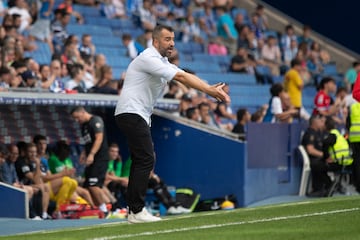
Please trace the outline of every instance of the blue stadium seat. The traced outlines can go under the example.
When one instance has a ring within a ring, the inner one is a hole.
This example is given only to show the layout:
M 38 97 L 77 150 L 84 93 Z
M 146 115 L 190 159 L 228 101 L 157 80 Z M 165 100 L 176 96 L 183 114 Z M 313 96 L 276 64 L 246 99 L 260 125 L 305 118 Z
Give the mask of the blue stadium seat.
M 94 43 L 96 47 L 114 47 L 119 48 L 124 47 L 124 46 L 120 37 L 114 36 L 108 36 L 94 35 L 93 37 L 92 35 L 92 39 L 93 45 Z
M 327 64 L 323 65 L 323 75 L 328 76 L 337 75 L 338 73 L 337 69 L 336 64 Z
M 120 79 L 120 78 L 122 74 L 122 73 L 126 72 L 126 68 L 122 67 L 124 68 L 120 67 L 113 67 L 112 70 L 113 74 L 113 78 L 117 80 Z
M 230 92 L 231 95 L 234 96 L 267 96 L 269 99 L 270 95 L 269 86 L 265 85 L 243 85 L 233 84 L 229 84 Z
M 127 57 L 115 56 L 107 56 L 107 64 L 111 66 L 113 68 L 127 68 L 129 64 L 131 61 L 131 59 Z
M 209 73 L 201 73 L 197 74 L 200 78 L 205 80 L 209 82 L 210 84 L 214 84 L 220 82 L 225 82 L 229 84 L 230 85 L 255 85 L 257 84 L 255 76 L 250 74 L 234 73 L 217 73 L 217 74 L 207 72 Z
M 187 69 L 194 71 L 196 74 L 199 73 L 220 73 L 222 72 L 220 67 L 217 63 L 213 63 L 209 62 L 207 63 L 200 61 L 180 61 L 180 68 Z
M 206 53 L 192 53 L 193 62 L 194 61 L 199 61 L 208 62 L 217 63 L 217 60 L 210 55 Z
M 102 46 L 98 46 L 97 48 L 96 46 L 96 51 L 97 55 L 99 53 L 103 54 L 108 57 L 111 56 L 126 56 L 127 50 L 127 48 L 123 47 L 114 47 Z
M 178 51 L 183 53 L 186 54 L 192 54 L 192 48 L 190 44 L 189 43 L 177 42 L 179 41 L 175 42 L 175 47 Z
M 75 35 L 84 34 L 89 34 L 93 36 L 95 35 L 104 36 L 113 36 L 112 31 L 110 27 L 102 26 L 91 25 L 85 24 L 80 25 L 78 24 L 69 24 L 67 27 L 68 32 L 71 34 L 77 34 Z
M 73 4 L 73 10 L 74 10 L 80 13 L 84 18 L 91 17 L 101 17 L 102 14 L 101 13 L 100 9 L 98 7 L 88 6 L 83 5 Z

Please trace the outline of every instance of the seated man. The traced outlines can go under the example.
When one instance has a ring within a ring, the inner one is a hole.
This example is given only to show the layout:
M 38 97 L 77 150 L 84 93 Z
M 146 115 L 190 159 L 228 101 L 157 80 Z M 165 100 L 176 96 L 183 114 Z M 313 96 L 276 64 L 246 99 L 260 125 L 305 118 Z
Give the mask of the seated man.
M 309 126 L 305 132 L 302 139 L 302 143 L 308 155 L 310 160 L 310 164 L 312 180 L 312 191 L 309 196 L 324 196 L 325 192 L 325 186 L 329 187 L 329 184 L 331 184 L 331 180 L 327 174 L 327 169 L 326 164 L 323 160 L 323 151 L 322 153 L 323 145 L 323 135 L 325 118 L 320 115 L 315 115 L 310 118 Z
M 352 165 L 353 161 L 348 141 L 344 137 L 336 128 L 336 124 L 335 120 L 331 117 L 327 117 L 325 124 L 325 128 L 328 133 L 327 137 L 323 140 L 323 159 L 327 167 L 327 171 L 340 171 L 343 167 L 347 167 Z M 332 196 L 334 189 L 328 189 L 327 196 Z M 329 183 L 333 183 L 330 180 Z

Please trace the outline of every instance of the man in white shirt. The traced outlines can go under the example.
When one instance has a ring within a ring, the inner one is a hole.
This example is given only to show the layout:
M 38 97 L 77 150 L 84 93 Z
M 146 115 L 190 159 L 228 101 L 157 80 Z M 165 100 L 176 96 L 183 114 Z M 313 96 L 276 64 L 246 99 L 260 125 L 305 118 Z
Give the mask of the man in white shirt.
M 150 222 L 162 220 L 158 217 L 153 216 L 146 211 L 144 199 L 146 194 L 150 173 L 154 165 L 154 155 L 153 144 L 150 131 L 151 117 L 156 100 L 162 96 L 165 87 L 170 80 L 176 80 L 188 86 L 199 90 L 212 96 L 218 100 L 229 102 L 230 98 L 223 90 L 224 84 L 220 83 L 213 85 L 209 85 L 194 75 L 185 72 L 169 62 L 168 58 L 172 53 L 174 49 L 174 32 L 172 28 L 167 26 L 157 25 L 153 32 L 153 46 L 145 50 L 131 62 L 126 72 L 123 88 L 118 101 L 115 111 L 115 118 L 118 126 L 127 139 L 132 159 L 132 163 L 128 186 L 127 201 L 129 208 L 128 222 L 133 223 Z

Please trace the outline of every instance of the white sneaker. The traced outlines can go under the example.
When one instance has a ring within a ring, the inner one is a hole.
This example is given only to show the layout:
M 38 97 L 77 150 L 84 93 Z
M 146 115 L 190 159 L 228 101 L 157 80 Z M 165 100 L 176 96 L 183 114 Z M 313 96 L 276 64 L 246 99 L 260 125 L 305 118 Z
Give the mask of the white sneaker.
M 181 206 L 178 206 L 177 209 L 178 212 L 179 210 L 180 214 L 191 213 L 191 209 L 185 208 Z
M 40 220 L 38 221 L 44 220 L 39 216 L 35 216 L 34 218 L 30 218 L 31 220 L 35 220 L 37 221 Z
M 177 207 L 172 206 L 167 209 L 167 214 L 171 215 L 175 215 L 183 213 L 177 208 L 179 207 Z
M 141 212 L 139 212 L 135 214 L 130 211 L 128 217 L 128 222 L 131 223 L 136 223 L 153 222 L 159 221 L 162 219 L 159 217 L 154 216 L 147 211 L 145 207 L 144 207 Z

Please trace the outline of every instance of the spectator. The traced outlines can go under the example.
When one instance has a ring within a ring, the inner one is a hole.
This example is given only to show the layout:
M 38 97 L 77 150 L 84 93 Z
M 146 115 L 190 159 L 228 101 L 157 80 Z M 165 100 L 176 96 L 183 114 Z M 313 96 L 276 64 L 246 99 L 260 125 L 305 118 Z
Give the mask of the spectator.
M 190 15 L 186 17 L 186 21 L 183 23 L 182 30 L 182 42 L 186 42 L 185 43 L 189 42 L 204 43 L 204 39 L 202 38 L 200 32 L 201 34 L 200 28 L 198 24 L 195 20 L 195 18 L 191 15 Z
M 237 117 L 237 121 L 232 130 L 233 133 L 239 134 L 239 139 L 245 141 L 246 137 L 245 136 L 246 130 L 245 132 L 245 127 L 248 122 L 250 122 L 251 118 L 251 115 L 247 109 L 242 108 L 238 110 L 236 115 Z
M 49 186 L 43 182 L 41 175 L 42 175 L 41 170 L 41 164 L 40 159 L 37 155 L 37 151 L 35 143 L 28 143 L 25 149 L 26 153 L 25 157 L 19 157 L 15 164 L 18 177 L 19 177 L 19 181 L 25 185 L 29 185 L 34 186 L 40 190 L 36 195 L 42 199 L 42 219 L 49 219 L 50 217 L 47 212 L 49 204 L 50 197 L 49 190 Z M 21 151 L 19 147 L 20 153 Z
M 191 107 L 187 109 L 186 112 L 186 118 L 192 120 L 196 122 L 199 122 L 200 118 L 199 112 L 198 108 L 194 107 Z
M 291 61 L 291 69 L 286 72 L 284 79 L 284 87 L 285 91 L 287 91 L 290 97 L 291 104 L 300 112 L 300 110 L 302 107 L 302 91 L 304 84 L 302 79 L 300 73 L 302 69 L 302 62 L 298 59 L 296 58 Z
M 30 14 L 28 6 L 25 0 L 15 0 L 15 6 L 9 8 L 8 13 L 9 14 L 11 15 L 16 14 L 20 15 L 20 25 L 18 29 L 17 29 L 19 33 L 23 33 L 26 29 L 27 31 L 32 22 L 32 18 Z
M 144 49 L 144 47 L 139 43 L 134 40 L 130 34 L 123 34 L 122 36 L 122 40 L 123 44 L 127 49 L 127 55 L 131 58 L 133 59 L 141 53 Z
M 186 112 L 188 108 L 192 107 L 192 98 L 190 94 L 183 94 L 180 101 L 179 106 L 179 115 L 183 117 L 186 117 Z
M 200 118 L 201 119 L 201 123 L 205 124 L 209 126 L 217 128 L 219 127 L 216 122 L 214 117 L 214 113 L 213 113 L 209 104 L 205 102 L 201 102 L 198 106 Z
M 86 93 L 87 91 L 87 89 L 84 80 L 83 82 L 84 72 L 83 65 L 79 64 L 75 64 L 70 67 L 69 71 L 71 79 L 65 83 L 65 89 L 68 90 L 75 90 L 79 93 Z
M 152 30 L 148 29 L 147 29 L 143 32 L 145 33 L 141 35 L 136 39 L 136 43 L 137 41 L 143 48 L 144 49 L 149 48 L 147 47 L 151 47 L 152 43 Z
M 49 82 L 48 84 L 52 83 L 51 84 L 49 88 L 50 91 L 56 93 L 63 93 L 65 90 L 65 85 L 63 81 L 62 82 L 61 70 L 62 66 L 60 61 L 56 59 L 53 59 L 50 64 L 50 75 L 48 80 Z
M 217 28 L 216 17 L 214 13 L 210 4 L 206 4 L 204 8 L 204 10 L 205 12 L 203 17 L 202 18 L 204 21 L 209 32 L 209 35 L 212 36 L 212 37 L 217 35 Z
M 84 66 L 84 76 L 83 80 L 85 84 L 85 86 L 88 92 L 97 82 L 95 76 L 95 72 L 94 68 L 93 57 L 85 57 L 83 58 Z
M 165 94 L 164 94 L 163 98 L 174 99 L 176 99 L 176 96 L 179 90 L 179 87 L 177 82 L 173 80 L 171 81 L 170 81 L 168 85 L 169 85 L 169 89 L 167 93 Z
M 282 63 L 281 60 L 281 54 L 280 49 L 278 45 L 277 40 L 274 36 L 269 36 L 265 44 L 262 49 L 261 54 L 262 58 L 267 66 L 269 66 L 272 75 L 275 76 L 279 76 L 280 72 L 280 67 Z
M 255 35 L 257 39 L 259 39 L 263 38 L 264 32 L 261 25 L 259 21 L 259 15 L 257 13 L 253 13 L 251 16 L 249 27 L 252 32 L 254 32 Z
M 212 39 L 210 39 L 208 46 L 208 54 L 211 55 L 219 55 L 226 56 L 227 54 L 227 50 L 226 46 L 222 43 L 222 41 L 220 37 L 216 37 Z
M 100 78 L 100 71 L 101 67 L 105 65 L 106 63 L 106 58 L 104 54 L 96 54 L 95 57 L 94 62 L 95 74 L 95 78 L 97 82 Z
M 152 7 L 152 11 L 156 17 L 158 21 L 162 21 L 166 20 L 167 16 L 168 16 L 169 10 L 168 6 L 161 0 L 155 0 L 153 5 Z
M 238 35 L 237 31 L 234 26 L 234 23 L 229 13 L 227 12 L 226 7 L 218 7 L 217 6 L 216 11 L 218 17 L 217 26 L 217 32 L 218 36 L 222 38 L 223 42 L 228 49 L 229 54 L 234 55 L 236 54 L 237 46 L 237 41 Z
M 298 41 L 297 40 L 297 35 L 296 37 L 294 29 L 292 25 L 287 25 L 285 28 L 285 34 L 281 37 L 281 41 L 280 43 L 282 52 L 284 53 L 290 49 L 291 41 L 292 40 Z
M 241 13 L 237 13 L 234 20 L 234 26 L 238 33 L 238 35 L 240 35 L 244 27 L 247 27 L 247 25 L 244 20 L 244 15 Z
M 116 18 L 125 19 L 127 18 L 125 6 L 123 0 L 104 0 L 102 4 L 102 9 L 105 15 L 108 19 L 112 19 Z
M 76 18 L 76 21 L 80 24 L 84 23 L 84 17 L 78 12 L 73 10 L 72 4 L 73 4 L 72 0 L 64 0 L 63 2 L 58 5 L 56 10 L 63 10 L 65 11 Z
M 267 16 L 265 14 L 265 7 L 263 5 L 259 4 L 258 4 L 255 10 L 256 15 L 257 13 L 258 19 L 258 25 L 261 30 L 264 31 L 268 29 L 269 29 L 269 24 Z
M 64 44 L 63 49 L 61 56 L 61 62 L 65 63 L 66 64 L 73 64 L 77 63 L 81 64 L 83 63 L 80 52 L 78 46 L 78 41 L 76 36 L 74 35 L 70 35 L 66 40 Z
M 11 76 L 11 72 L 9 68 L 5 66 L 1 66 L 3 67 L 0 67 L 0 92 L 2 91 L 6 91 L 10 88 Z
M 109 94 L 113 94 L 117 95 L 118 94 L 118 90 L 111 87 L 110 86 L 111 82 L 113 79 L 112 69 L 111 66 L 107 65 L 105 65 L 100 68 L 100 76 L 99 80 L 94 87 L 90 89 L 90 92 L 95 93 Z
M 337 87 L 334 104 L 336 106 L 340 106 L 337 108 L 339 108 L 335 115 L 334 114 L 333 119 L 336 123 L 336 128 L 343 134 L 345 134 L 346 130 L 346 121 L 348 114 L 348 108 L 346 104 L 346 100 L 347 92 L 345 87 L 339 87 L 338 89 Z
M 352 88 L 352 86 L 355 82 L 357 77 L 357 75 L 360 70 L 360 62 L 356 61 L 354 63 L 353 61 L 352 67 L 347 70 L 344 77 L 344 81 L 347 91 L 350 92 Z
M 36 75 L 33 71 L 29 70 L 27 70 L 21 74 L 22 82 L 22 83 L 19 87 L 36 88 L 37 88 L 41 87 L 41 83 L 38 79 Z
M 231 120 L 235 120 L 236 118 L 236 117 L 232 112 L 230 105 L 223 101 L 218 103 L 216 108 L 215 113 L 218 117 L 223 118 L 229 119 Z M 228 94 L 230 92 L 230 88 L 228 84 L 226 82 L 224 87 L 224 89 L 223 87 L 224 92 Z
M 42 41 L 47 43 L 49 45 L 51 52 L 54 52 L 51 33 L 50 31 L 51 17 L 52 11 L 54 4 L 54 0 L 45 0 L 41 1 L 41 6 L 38 14 L 34 24 L 31 27 L 29 31 L 29 35 L 34 38 Z
M 310 48 L 310 54 L 313 55 L 314 58 L 318 59 L 319 63 L 320 61 L 322 65 L 330 63 L 331 59 L 330 54 L 329 55 L 328 51 L 321 49 L 320 43 L 313 41 Z
M 299 113 L 297 109 L 290 109 L 286 111 L 283 111 L 283 105 L 281 101 L 281 95 L 285 93 L 283 86 L 281 83 L 276 83 L 271 86 L 270 90 L 271 96 L 269 103 L 269 105 L 263 120 L 265 122 L 277 123 L 282 122 L 288 122 L 290 118 L 292 118 L 295 114 Z
M 239 47 L 236 55 L 232 57 L 231 61 L 230 70 L 232 72 L 246 73 L 255 75 L 255 69 L 256 63 L 249 55 L 245 47 Z
M 330 96 L 331 93 L 336 93 L 336 91 L 337 87 L 334 79 L 330 77 L 325 77 L 321 80 L 320 84 L 319 89 L 314 99 L 314 102 L 315 106 L 312 114 L 315 115 L 319 114 L 323 116 L 332 116 L 336 114 L 339 110 L 340 106 L 339 103 L 335 104 L 334 103 L 334 102 Z
M 144 30 L 148 29 L 153 30 L 156 25 L 156 17 L 152 12 L 151 7 L 152 9 L 152 4 L 151 0 L 144 0 L 143 3 L 142 7 L 140 7 L 139 12 L 140 16 L 141 26 Z
M 103 193 L 101 189 L 104 183 L 106 173 L 108 165 L 108 148 L 106 135 L 103 120 L 98 116 L 93 115 L 85 110 L 83 107 L 76 107 L 70 112 L 75 121 L 81 124 L 82 135 L 85 141 L 85 145 L 79 159 L 81 164 L 86 164 L 85 173 L 85 178 L 84 187 L 89 189 L 90 193 L 95 204 L 107 217 L 108 211 L 102 193 Z
M 304 25 L 303 27 L 303 31 L 302 35 L 298 37 L 298 42 L 299 44 L 304 43 L 305 43 L 310 47 L 313 41 L 313 39 L 311 37 L 311 30 L 312 30 L 310 26 L 308 25 Z
M 285 51 L 283 55 L 284 55 L 284 63 L 289 66 L 290 66 L 292 60 L 297 56 L 298 52 L 298 42 L 296 40 L 292 39 L 290 43 L 290 47 L 287 49 Z
M 323 196 L 326 194 L 325 185 L 329 186 L 331 182 L 327 174 L 327 167 L 325 162 L 323 159 L 323 145 L 325 125 L 325 117 L 318 115 L 313 115 L 309 121 L 309 125 L 304 134 L 301 143 L 304 147 L 308 155 L 310 160 L 310 164 L 312 180 L 312 190 L 309 195 L 312 196 Z
M 52 37 L 53 35 L 52 41 L 55 55 L 56 54 L 61 54 L 63 46 L 65 42 L 65 41 L 68 37 L 68 33 L 66 29 L 67 26 L 70 21 L 70 14 L 64 9 L 59 9 L 55 10 L 55 18 L 53 22 L 51 23 L 51 27 Z
M 186 7 L 183 1 L 184 0 L 172 0 L 170 4 L 170 6 L 169 11 L 173 13 L 174 13 L 176 21 L 178 22 L 182 22 L 186 17 L 188 15 Z
M 96 50 L 95 46 L 92 42 L 92 38 L 90 34 L 83 34 L 81 38 L 81 43 L 78 48 L 80 53 L 80 55 L 83 59 L 89 57 L 94 57 Z
M 262 123 L 267 110 L 267 106 L 265 109 L 265 107 L 261 107 L 261 108 L 254 112 L 251 116 L 251 122 L 260 123 Z

